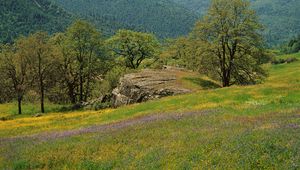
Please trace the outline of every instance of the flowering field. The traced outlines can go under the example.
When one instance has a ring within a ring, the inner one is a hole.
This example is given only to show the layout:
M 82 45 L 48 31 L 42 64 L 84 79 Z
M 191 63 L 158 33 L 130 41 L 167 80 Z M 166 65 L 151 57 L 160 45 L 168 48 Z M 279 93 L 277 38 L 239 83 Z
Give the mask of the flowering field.
M 229 88 L 202 90 L 192 94 L 170 97 L 159 100 L 112 109 L 97 111 L 84 111 L 57 113 L 53 112 L 40 117 L 34 117 L 30 115 L 19 117 L 14 117 L 10 120 L 0 121 L 0 169 L 110 169 L 114 168 L 139 169 L 191 169 L 195 168 L 238 169 L 296 169 L 300 167 L 300 61 L 287 64 L 267 65 L 270 76 L 263 84 L 251 86 L 234 86 Z M 11 114 L 9 105 L 0 105 L 1 116 Z M 300 59 L 300 54 L 294 54 L 293 57 Z M 284 58 L 292 56 L 281 56 Z

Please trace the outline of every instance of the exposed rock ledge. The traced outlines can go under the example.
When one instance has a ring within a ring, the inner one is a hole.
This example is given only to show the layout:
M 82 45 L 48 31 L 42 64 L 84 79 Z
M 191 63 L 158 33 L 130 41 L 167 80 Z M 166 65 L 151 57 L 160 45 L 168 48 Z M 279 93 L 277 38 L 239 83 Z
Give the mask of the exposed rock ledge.
M 161 98 L 166 96 L 170 96 L 179 94 L 183 94 L 191 92 L 191 90 L 183 88 L 177 83 L 177 79 L 176 72 L 172 71 L 162 70 L 144 70 L 138 73 L 128 74 L 121 78 L 119 82 L 119 86 L 115 89 L 113 91 L 112 103 L 114 107 L 130 104 L 144 102 L 149 100 Z

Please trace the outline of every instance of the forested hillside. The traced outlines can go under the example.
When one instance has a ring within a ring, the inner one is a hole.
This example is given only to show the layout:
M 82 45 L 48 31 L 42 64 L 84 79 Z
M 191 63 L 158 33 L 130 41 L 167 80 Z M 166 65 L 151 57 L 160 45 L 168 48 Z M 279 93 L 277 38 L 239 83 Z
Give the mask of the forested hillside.
M 66 13 L 66 12 L 47 0 L 1 0 L 0 3 L 0 42 L 11 42 L 15 38 L 21 35 L 26 35 L 29 33 L 34 32 L 38 30 L 42 30 L 51 33 L 63 30 L 70 22 L 70 15 Z
M 268 42 L 272 44 L 276 44 L 288 41 L 292 37 L 300 33 L 300 9 L 299 11 L 300 4 L 300 0 L 254 0 L 253 4 L 253 8 L 256 10 L 262 21 L 265 26 L 265 36 Z
M 188 9 L 191 10 L 196 13 L 201 15 L 205 14 L 211 2 L 210 1 L 212 0 L 170 0 L 178 4 L 183 6 Z
M 79 18 L 83 18 L 95 24 L 102 33 L 106 35 L 111 35 L 117 30 L 122 28 L 153 33 L 162 38 L 171 37 L 176 37 L 187 34 L 193 26 L 196 20 L 205 14 L 212 0 L 119 0 L 50 0 L 17 0 L 13 1 L 0 1 L 0 16 L 1 20 L 0 29 L 0 42 L 10 42 L 16 37 L 40 30 L 46 31 L 50 33 L 61 31 L 68 25 L 72 19 Z M 265 28 L 264 34 L 268 45 L 279 45 L 300 33 L 300 12 L 298 8 L 300 5 L 300 1 L 296 0 L 251 0 L 252 6 L 257 12 Z M 68 15 L 64 10 L 68 11 Z
M 251 0 L 252 6 L 256 11 L 265 27 L 265 32 L 264 34 L 267 42 L 271 45 L 277 45 L 285 42 L 295 35 L 299 34 L 300 30 L 300 12 L 298 8 L 300 7 L 300 0 Z M 172 1 L 182 5 L 189 9 L 194 11 L 201 15 L 205 14 L 205 13 L 209 6 L 211 0 L 172 0 Z
M 69 11 L 73 13 L 91 18 L 91 19 L 96 18 L 105 18 L 106 21 L 113 21 L 118 23 L 134 29 L 138 31 L 145 31 L 154 33 L 160 37 L 174 37 L 186 34 L 190 31 L 190 29 L 194 24 L 197 18 L 195 14 L 189 10 L 179 5 L 166 0 L 109 0 L 111 1 L 103 0 L 97 0 L 99 1 L 91 0 L 53 0 L 63 7 Z

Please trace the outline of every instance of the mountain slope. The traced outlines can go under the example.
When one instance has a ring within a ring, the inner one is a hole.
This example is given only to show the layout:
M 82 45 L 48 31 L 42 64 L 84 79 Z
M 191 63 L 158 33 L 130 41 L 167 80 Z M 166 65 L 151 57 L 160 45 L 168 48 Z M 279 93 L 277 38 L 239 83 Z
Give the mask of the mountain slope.
M 12 42 L 14 38 L 34 32 L 38 30 L 48 31 L 50 33 L 61 31 L 75 18 L 82 18 L 88 20 L 93 23 L 106 35 L 111 35 L 114 31 L 122 28 L 151 32 L 162 38 L 171 37 L 175 37 L 187 34 L 193 26 L 195 21 L 201 16 L 205 14 L 210 4 L 211 0 L 150 0 L 90 0 L 15 0 L 13 1 L 0 1 L 0 42 Z M 300 0 L 251 0 L 252 6 L 257 12 L 265 26 L 264 34 L 269 45 L 277 45 L 287 41 L 292 37 L 300 33 L 300 10 L 298 10 L 300 4 Z M 70 14 L 63 11 L 67 10 Z
M 194 11 L 196 13 L 201 14 L 199 15 L 204 15 L 206 12 L 211 2 L 210 0 L 171 0 L 171 1 L 183 6 L 188 9 Z
M 254 9 L 256 10 L 262 21 L 265 26 L 265 34 L 267 41 L 273 44 L 276 44 L 288 41 L 289 39 L 298 34 L 300 34 L 300 9 L 299 11 L 300 4 L 300 0 L 253 0 L 252 4 Z
M 256 11 L 265 27 L 264 35 L 265 35 L 267 42 L 271 45 L 276 45 L 288 41 L 292 37 L 300 33 L 300 9 L 299 11 L 300 4 L 300 0 L 250 0 L 252 6 Z M 206 12 L 209 7 L 211 0 L 170 0 L 181 5 L 202 15 Z
M 2 0 L 0 3 L 0 42 L 12 42 L 14 38 L 15 38 L 21 35 L 26 35 L 30 33 L 35 31 L 40 30 L 46 31 L 50 33 L 61 31 L 70 23 L 70 15 L 63 10 L 47 0 Z
M 111 20 L 124 25 L 127 25 L 127 27 L 140 31 L 145 31 L 154 33 L 160 37 L 175 37 L 181 35 L 187 34 L 190 30 L 196 20 L 196 15 L 180 5 L 171 2 L 167 0 L 108 0 L 63 0 L 53 0 L 62 7 L 75 14 L 92 18 L 104 18 L 107 20 Z

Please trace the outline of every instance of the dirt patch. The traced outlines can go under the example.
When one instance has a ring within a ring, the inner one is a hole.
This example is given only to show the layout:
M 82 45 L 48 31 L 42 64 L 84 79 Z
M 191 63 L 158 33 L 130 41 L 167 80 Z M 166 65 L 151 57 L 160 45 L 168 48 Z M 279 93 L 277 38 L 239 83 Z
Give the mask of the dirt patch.
M 22 140 L 32 140 L 45 141 L 53 139 L 58 139 L 63 138 L 80 135 L 90 133 L 101 132 L 105 132 L 105 131 L 122 129 L 128 127 L 141 124 L 144 124 L 157 121 L 172 120 L 178 120 L 182 119 L 186 117 L 206 115 L 215 111 L 211 110 L 206 110 L 204 111 L 187 112 L 181 113 L 172 113 L 157 114 L 146 116 L 139 117 L 114 123 L 107 124 L 101 125 L 96 125 L 88 127 L 77 129 L 69 130 L 58 132 L 50 132 L 31 135 L 22 136 L 6 138 L 0 138 L 0 143 L 8 142 L 12 142 Z

